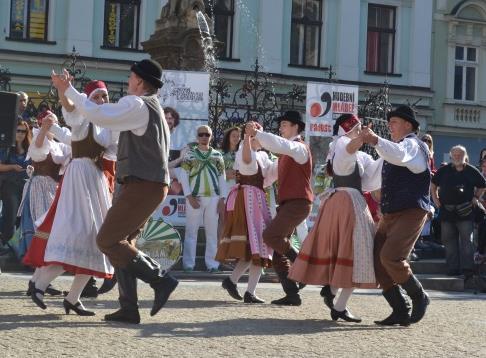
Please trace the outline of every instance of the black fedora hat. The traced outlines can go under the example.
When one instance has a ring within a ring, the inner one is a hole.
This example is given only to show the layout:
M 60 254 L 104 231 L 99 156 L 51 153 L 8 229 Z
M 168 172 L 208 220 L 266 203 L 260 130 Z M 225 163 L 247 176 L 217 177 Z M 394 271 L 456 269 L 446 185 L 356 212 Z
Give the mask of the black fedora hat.
M 160 64 L 150 59 L 145 59 L 141 61 L 134 63 L 131 67 L 131 71 L 138 75 L 138 76 L 152 85 L 156 88 L 161 88 L 163 84 L 161 80 L 162 73 L 162 69 Z
M 388 121 L 393 117 L 398 117 L 412 124 L 414 130 L 418 129 L 420 124 L 419 123 L 416 119 L 414 110 L 409 106 L 405 105 L 401 105 L 396 108 L 396 109 L 392 111 L 387 114 L 387 121 Z
M 299 127 L 299 132 L 302 132 L 305 128 L 305 123 L 302 119 L 302 117 L 300 113 L 296 111 L 290 110 L 288 111 L 287 111 L 281 116 L 277 118 L 278 123 L 285 120 L 298 125 Z

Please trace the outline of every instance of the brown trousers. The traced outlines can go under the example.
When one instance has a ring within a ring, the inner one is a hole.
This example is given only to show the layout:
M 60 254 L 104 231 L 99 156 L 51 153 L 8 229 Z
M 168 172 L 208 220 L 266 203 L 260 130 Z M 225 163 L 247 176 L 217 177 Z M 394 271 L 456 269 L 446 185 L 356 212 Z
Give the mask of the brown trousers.
M 114 198 L 112 207 L 110 208 L 97 236 L 97 244 L 99 248 L 109 259 L 112 264 L 115 268 L 125 268 L 131 258 L 132 259 L 139 253 L 135 246 L 135 240 L 146 222 L 159 205 L 166 197 L 168 190 L 167 184 L 141 180 L 121 185 L 120 191 Z
M 412 272 L 407 260 L 420 234 L 427 217 L 427 212 L 418 208 L 413 208 L 390 214 L 384 214 L 378 225 L 374 246 L 374 263 L 376 278 L 382 289 L 386 291 L 396 284 L 401 284 L 407 281 Z
M 287 273 L 290 267 L 290 260 L 284 255 L 289 251 L 291 244 L 289 238 L 300 223 L 307 218 L 311 211 L 312 203 L 305 199 L 293 199 L 280 204 L 275 217 L 263 232 L 263 239 L 266 244 L 275 250 L 273 257 L 272 263 L 275 271 Z

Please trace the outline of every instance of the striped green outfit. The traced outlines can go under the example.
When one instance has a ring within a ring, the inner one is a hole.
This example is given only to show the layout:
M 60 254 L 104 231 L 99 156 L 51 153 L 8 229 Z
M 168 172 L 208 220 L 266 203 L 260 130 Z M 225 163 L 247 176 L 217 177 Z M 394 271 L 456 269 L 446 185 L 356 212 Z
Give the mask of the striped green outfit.
M 218 151 L 210 147 L 209 151 L 205 152 L 201 152 L 199 148 L 195 147 L 187 153 L 180 167 L 188 173 L 190 187 L 191 187 L 193 196 L 206 197 L 217 196 L 221 195 L 221 189 L 219 186 L 219 177 L 224 175 L 225 166 L 222 154 Z

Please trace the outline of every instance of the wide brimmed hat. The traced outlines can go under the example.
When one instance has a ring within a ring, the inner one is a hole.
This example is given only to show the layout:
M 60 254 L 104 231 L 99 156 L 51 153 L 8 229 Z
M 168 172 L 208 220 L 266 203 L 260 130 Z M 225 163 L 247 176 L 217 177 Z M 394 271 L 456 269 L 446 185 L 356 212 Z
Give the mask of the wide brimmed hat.
M 396 109 L 392 111 L 387 114 L 387 121 L 388 121 L 393 117 L 398 117 L 412 124 L 414 130 L 418 129 L 420 124 L 416 119 L 414 110 L 409 106 L 405 105 L 401 105 L 396 108 Z
M 161 80 L 162 73 L 162 69 L 160 64 L 150 59 L 145 59 L 141 61 L 134 63 L 131 67 L 131 71 L 133 72 L 156 88 L 161 88 L 163 84 Z
M 285 120 L 298 125 L 299 127 L 299 132 L 302 132 L 305 128 L 305 123 L 302 119 L 302 117 L 300 113 L 296 111 L 287 111 L 281 116 L 277 118 L 277 122 L 280 123 L 280 122 Z

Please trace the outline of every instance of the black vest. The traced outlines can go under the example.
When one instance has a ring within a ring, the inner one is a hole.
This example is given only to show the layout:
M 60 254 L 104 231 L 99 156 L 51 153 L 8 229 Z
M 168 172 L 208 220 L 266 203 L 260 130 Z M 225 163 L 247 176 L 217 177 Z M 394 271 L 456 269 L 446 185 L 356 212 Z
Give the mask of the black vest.
M 351 174 L 344 176 L 340 176 L 334 173 L 333 178 L 334 188 L 343 187 L 353 188 L 361 192 L 362 192 L 362 187 L 361 178 L 359 174 L 359 169 L 358 164 L 356 161 L 354 170 Z
M 381 205 L 380 203 L 382 213 L 392 213 L 413 208 L 420 208 L 426 211 L 430 211 L 430 188 L 431 174 L 429 162 L 427 159 L 427 168 L 424 172 L 415 174 L 407 168 L 403 166 L 398 166 L 384 161 L 382 172 Z M 413 134 L 406 136 L 417 141 L 421 151 L 424 153 L 425 158 L 428 158 L 428 151 L 425 144 L 421 141 Z
M 120 133 L 118 147 L 116 172 L 117 180 L 122 183 L 126 177 L 136 177 L 145 180 L 169 184 L 168 158 L 169 152 L 169 131 L 159 102 L 157 96 L 140 96 L 149 110 L 149 119 L 146 131 L 143 135 L 139 136 L 130 131 L 124 131 Z

